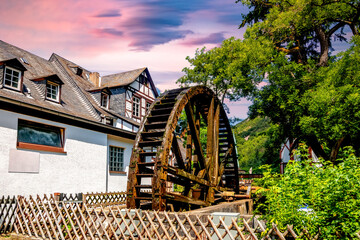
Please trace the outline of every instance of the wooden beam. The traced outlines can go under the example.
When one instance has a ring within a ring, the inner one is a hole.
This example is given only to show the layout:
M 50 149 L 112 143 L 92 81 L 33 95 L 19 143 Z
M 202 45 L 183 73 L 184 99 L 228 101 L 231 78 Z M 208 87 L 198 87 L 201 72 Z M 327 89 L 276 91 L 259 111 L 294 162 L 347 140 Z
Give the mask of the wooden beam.
M 212 98 L 209 108 L 208 112 L 207 123 L 207 145 L 206 150 L 207 152 L 205 165 L 208 170 L 208 180 L 211 182 L 215 181 L 214 180 L 214 174 L 213 176 L 214 170 L 214 162 L 213 158 L 214 158 L 213 154 L 214 150 L 214 106 L 214 98 Z M 208 202 L 214 202 L 214 189 L 210 186 L 207 193 L 206 200 Z
M 261 178 L 264 176 L 261 174 L 239 174 L 239 178 L 251 178 L 249 179 L 256 178 Z
M 207 152 L 205 165 L 208 166 L 210 163 L 210 169 L 212 165 L 213 151 L 214 142 L 213 144 L 214 137 L 214 99 L 213 97 L 209 108 L 207 120 L 207 143 L 206 152 Z
M 204 201 L 200 200 L 196 200 L 192 198 L 186 196 L 174 194 L 172 193 L 166 193 L 165 196 L 167 199 L 171 201 L 182 202 L 190 204 L 198 205 L 203 206 L 210 206 L 210 204 Z
M 169 166 L 167 166 L 166 169 L 169 173 L 188 179 L 192 181 L 200 184 L 206 186 L 210 186 L 210 182 L 204 179 L 198 177 L 181 169 Z
M 192 140 L 190 132 L 189 127 L 187 127 L 187 133 L 186 150 L 186 165 L 185 170 L 186 172 L 190 172 L 191 171 L 192 155 Z M 192 186 L 188 185 L 185 185 L 184 194 L 186 196 L 188 195 L 191 188 L 190 187 Z
M 175 157 L 177 161 L 178 167 L 182 169 L 185 169 L 185 166 L 184 161 L 181 154 L 181 151 L 178 144 L 177 138 L 175 134 L 173 134 L 172 147 L 172 151 L 175 156 Z
M 187 127 L 187 131 L 188 135 L 187 133 L 186 146 L 186 171 L 189 172 L 190 172 L 191 168 L 192 154 L 192 141 L 191 134 L 189 132 L 189 127 Z
M 186 187 L 186 186 L 190 186 L 191 185 L 190 182 L 191 180 L 184 178 L 176 177 L 171 175 L 167 175 L 167 181 Z
M 187 105 L 186 103 L 185 110 L 190 130 L 190 131 L 194 145 L 196 154 L 197 154 L 201 169 L 205 167 L 205 162 L 203 152 L 200 141 L 199 133 L 197 129 L 196 128 L 196 124 L 195 122 L 193 110 L 191 106 L 190 105 L 190 101 Z
M 220 104 L 217 104 L 216 109 L 214 115 L 214 142 L 213 140 L 214 145 L 213 150 L 214 148 L 213 157 L 213 162 L 214 166 L 213 173 L 214 179 L 210 182 L 214 185 L 217 185 L 218 180 L 219 162 L 219 136 L 220 108 Z
M 127 185 L 127 196 L 126 202 L 127 208 L 139 208 L 139 207 L 135 200 L 135 197 L 137 197 L 137 194 L 135 186 L 138 185 L 138 179 L 135 177 L 139 170 L 137 164 L 140 160 L 139 151 L 141 150 L 137 149 L 134 149 L 132 155 L 130 164 L 129 169 L 129 173 Z

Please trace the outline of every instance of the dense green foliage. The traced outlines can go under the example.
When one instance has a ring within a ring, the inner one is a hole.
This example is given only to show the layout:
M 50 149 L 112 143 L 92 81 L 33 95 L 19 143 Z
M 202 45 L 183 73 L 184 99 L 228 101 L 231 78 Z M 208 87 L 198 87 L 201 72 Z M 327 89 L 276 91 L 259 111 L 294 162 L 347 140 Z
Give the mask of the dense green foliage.
M 246 97 L 253 101 L 249 113 L 254 122 L 245 122 L 234 129 L 237 136 L 240 166 L 246 169 L 251 167 L 256 168 L 261 164 L 273 161 L 272 154 L 279 151 L 279 143 L 284 142 L 287 137 L 290 141 L 305 142 L 320 158 L 320 162 L 315 164 L 307 159 L 308 152 L 304 146 L 301 160 L 289 164 L 283 176 L 266 172 L 261 184 L 270 190 L 261 192 L 266 196 L 266 203 L 258 208 L 262 210 L 267 220 L 278 223 L 281 228 L 285 228 L 286 224 L 293 224 L 298 232 L 305 227 L 314 235 L 320 230 L 322 239 L 352 239 L 355 232 L 360 230 L 360 157 L 360 38 L 359 34 L 360 18 L 360 1 L 340 0 L 333 1 L 323 0 L 238 0 L 249 8 L 249 12 L 243 15 L 243 21 L 240 27 L 247 27 L 243 39 L 228 38 L 220 46 L 209 50 L 204 48 L 196 52 L 194 58 L 187 57 L 191 67 L 182 69 L 186 75 L 177 81 L 182 85 L 202 84 L 212 88 L 222 100 L 226 97 L 235 100 L 241 97 Z M 351 39 L 350 47 L 337 55 L 334 51 L 335 41 L 347 41 Z M 307 205 L 310 212 L 298 210 Z
M 280 160 L 279 157 L 280 142 L 276 142 L 277 138 L 272 135 L 277 132 L 276 130 L 277 126 L 270 123 L 270 119 L 258 117 L 254 119 L 247 119 L 239 123 L 233 127 L 233 132 L 235 136 L 236 140 L 238 154 L 239 168 L 248 172 L 251 167 L 254 173 L 261 173 L 259 167 L 264 164 L 271 164 L 273 168 L 278 169 Z
M 303 146 L 299 155 L 302 155 L 302 161 L 296 161 L 288 164 L 284 175 L 274 174 L 267 170 L 261 180 L 261 185 L 269 189 L 258 192 L 266 196 L 266 204 L 260 206 L 265 213 L 265 218 L 271 222 L 275 222 L 284 230 L 287 224 L 293 224 L 298 233 L 305 228 L 314 236 L 320 229 L 321 235 L 321 239 L 353 239 L 356 232 L 360 230 L 359 220 L 360 216 L 360 158 L 356 157 L 352 150 L 347 149 L 342 153 L 343 157 L 340 164 L 336 165 L 330 162 L 321 161 L 315 164 L 308 159 L 307 147 Z M 307 206 L 307 211 L 299 210 Z
M 357 103 L 359 99 L 360 70 L 358 30 L 360 21 L 360 1 L 341 0 L 337 1 L 313 0 L 292 0 L 288 1 L 266 0 L 244 0 L 238 1 L 249 7 L 249 13 L 243 15 L 244 20 L 241 26 L 247 26 L 243 40 L 232 38 L 226 39 L 221 46 L 208 50 L 204 48 L 197 51 L 194 58 L 187 58 L 191 66 L 183 69 L 186 75 L 178 80 L 181 85 L 201 84 L 211 87 L 223 99 L 227 97 L 234 100 L 240 97 L 246 97 L 252 100 L 253 104 L 250 108 L 250 117 L 265 116 L 278 126 L 276 135 L 284 142 L 287 137 L 291 140 L 305 141 L 317 155 L 335 162 L 340 148 L 346 146 L 353 146 L 357 151 L 360 147 L 360 142 L 356 136 L 360 136 L 360 114 Z M 332 56 L 332 48 L 334 41 L 346 41 L 351 35 L 355 36 L 350 49 L 336 57 Z M 260 83 L 265 86 L 259 87 Z

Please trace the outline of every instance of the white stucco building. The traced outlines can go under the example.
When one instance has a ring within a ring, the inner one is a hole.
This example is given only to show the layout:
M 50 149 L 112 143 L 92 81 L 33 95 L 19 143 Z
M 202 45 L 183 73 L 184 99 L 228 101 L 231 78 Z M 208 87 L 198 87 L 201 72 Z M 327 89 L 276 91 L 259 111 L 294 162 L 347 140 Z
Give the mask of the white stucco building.
M 47 194 L 57 192 L 68 193 L 118 191 L 125 191 L 127 184 L 127 173 L 134 140 L 140 122 L 152 102 L 158 96 L 147 67 L 123 73 L 100 77 L 98 73 L 88 71 L 74 63 L 54 54 L 47 60 L 11 45 L 0 41 L 0 195 L 22 195 Z

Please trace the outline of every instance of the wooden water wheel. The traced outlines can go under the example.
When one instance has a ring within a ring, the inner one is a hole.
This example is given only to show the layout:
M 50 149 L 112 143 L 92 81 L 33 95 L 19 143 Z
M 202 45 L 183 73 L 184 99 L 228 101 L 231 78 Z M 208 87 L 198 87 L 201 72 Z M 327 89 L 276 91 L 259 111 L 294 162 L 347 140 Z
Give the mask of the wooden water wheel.
M 147 205 L 156 210 L 166 210 L 169 205 L 177 209 L 187 209 L 202 206 L 208 206 L 216 202 L 215 193 L 228 190 L 238 193 L 239 187 L 237 160 L 234 141 L 229 121 L 221 103 L 210 88 L 200 86 L 177 89 L 167 91 L 155 100 L 151 106 L 139 129 L 135 142 L 134 148 L 130 162 L 127 190 L 127 208 L 139 208 Z M 179 129 L 180 123 L 184 125 L 186 130 Z M 175 188 L 180 190 L 174 192 Z

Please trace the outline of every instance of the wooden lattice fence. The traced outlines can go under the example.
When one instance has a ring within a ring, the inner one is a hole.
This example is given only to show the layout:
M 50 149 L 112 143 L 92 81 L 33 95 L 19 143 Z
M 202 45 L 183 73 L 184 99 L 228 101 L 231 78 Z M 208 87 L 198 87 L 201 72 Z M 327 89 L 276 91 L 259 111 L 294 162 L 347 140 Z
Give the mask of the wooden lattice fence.
M 59 194 L 55 194 L 55 196 L 58 196 L 58 201 L 69 202 L 82 202 L 83 200 L 83 193 L 74 193 L 76 194 L 69 193 L 71 194 L 63 193 L 57 193 Z
M 13 226 L 15 221 L 15 217 L 17 202 L 17 198 L 14 196 L 2 196 L 0 199 L 0 234 L 11 232 L 13 230 Z
M 15 223 L 14 228 L 17 234 L 25 235 L 39 238 L 54 239 L 295 239 L 301 236 L 306 236 L 310 239 L 317 239 L 319 236 L 307 236 L 306 230 L 296 234 L 290 225 L 285 232 L 280 232 L 275 223 L 266 232 L 266 227 L 264 223 L 255 218 L 244 219 L 239 217 L 225 216 L 215 216 L 211 214 L 191 215 L 187 213 L 162 212 L 122 209 L 118 206 L 113 206 L 105 208 L 101 206 L 96 208 L 77 202 L 57 202 L 53 196 L 40 198 L 38 195 L 36 198 L 30 197 L 29 198 L 19 197 Z
M 126 192 L 109 192 L 105 193 L 89 193 L 83 194 L 83 201 L 85 205 L 96 207 L 102 206 L 121 205 L 126 204 Z

